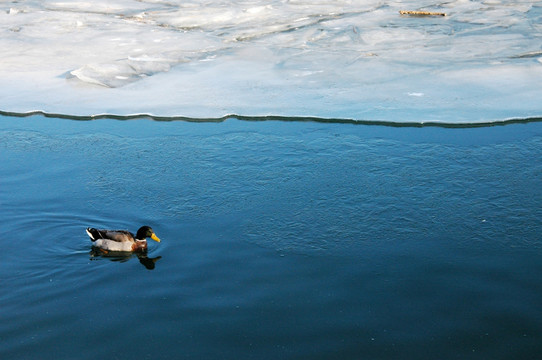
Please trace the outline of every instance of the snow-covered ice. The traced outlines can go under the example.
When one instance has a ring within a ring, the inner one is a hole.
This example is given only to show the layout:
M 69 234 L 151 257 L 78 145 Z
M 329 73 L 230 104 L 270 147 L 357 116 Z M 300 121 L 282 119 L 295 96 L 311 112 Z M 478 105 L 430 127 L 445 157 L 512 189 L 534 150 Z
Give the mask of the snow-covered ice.
M 211 118 L 232 114 L 247 116 L 297 116 L 402 122 L 425 122 L 470 123 L 542 116 L 542 1 L 479 1 L 453 0 L 445 2 L 425 1 L 338 1 L 280 0 L 214 1 L 146 0 L 78 1 L 20 0 L 0 2 L 0 110 L 7 112 L 39 111 L 71 115 L 117 114 L 122 115 L 143 113 L 164 116 Z M 448 16 L 421 17 L 401 15 L 399 10 L 421 10 L 443 12 Z

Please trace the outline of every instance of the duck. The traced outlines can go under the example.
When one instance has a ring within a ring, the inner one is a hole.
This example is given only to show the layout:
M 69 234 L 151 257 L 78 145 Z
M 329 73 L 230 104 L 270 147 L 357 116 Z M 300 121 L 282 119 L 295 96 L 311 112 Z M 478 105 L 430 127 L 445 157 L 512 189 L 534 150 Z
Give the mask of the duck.
M 147 250 L 147 238 L 150 238 L 155 241 L 159 242 L 161 241 L 156 235 L 151 227 L 147 226 L 141 226 L 134 237 L 134 234 L 126 230 L 111 230 L 91 228 L 92 227 L 86 228 L 86 232 L 93 243 L 93 246 L 101 250 L 106 253 L 110 251 L 119 252 L 143 252 Z

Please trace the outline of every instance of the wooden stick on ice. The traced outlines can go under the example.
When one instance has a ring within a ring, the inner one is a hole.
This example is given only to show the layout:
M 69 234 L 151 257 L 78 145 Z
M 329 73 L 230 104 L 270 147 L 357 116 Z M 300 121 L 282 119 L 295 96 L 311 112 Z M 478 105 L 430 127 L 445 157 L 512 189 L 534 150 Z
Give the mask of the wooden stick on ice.
M 419 11 L 410 11 L 402 10 L 398 12 L 402 15 L 424 16 L 446 16 L 446 13 L 437 12 Z

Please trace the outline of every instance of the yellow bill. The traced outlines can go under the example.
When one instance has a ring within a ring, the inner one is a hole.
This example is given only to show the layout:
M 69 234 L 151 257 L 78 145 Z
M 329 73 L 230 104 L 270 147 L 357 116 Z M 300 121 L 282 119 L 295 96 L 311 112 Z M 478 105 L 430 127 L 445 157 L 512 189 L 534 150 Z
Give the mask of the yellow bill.
M 161 241 L 154 233 L 151 235 L 151 239 L 155 240 L 155 241 L 159 242 Z

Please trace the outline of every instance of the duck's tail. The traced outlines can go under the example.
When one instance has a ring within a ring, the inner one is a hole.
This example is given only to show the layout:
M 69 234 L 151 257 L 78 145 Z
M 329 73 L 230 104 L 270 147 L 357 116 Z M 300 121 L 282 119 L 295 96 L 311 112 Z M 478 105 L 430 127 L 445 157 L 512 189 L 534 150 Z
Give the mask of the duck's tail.
M 98 230 L 94 228 L 86 228 L 86 232 L 92 241 L 96 241 L 98 239 L 102 238 L 102 236 L 100 234 L 99 230 Z

